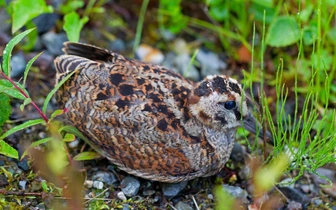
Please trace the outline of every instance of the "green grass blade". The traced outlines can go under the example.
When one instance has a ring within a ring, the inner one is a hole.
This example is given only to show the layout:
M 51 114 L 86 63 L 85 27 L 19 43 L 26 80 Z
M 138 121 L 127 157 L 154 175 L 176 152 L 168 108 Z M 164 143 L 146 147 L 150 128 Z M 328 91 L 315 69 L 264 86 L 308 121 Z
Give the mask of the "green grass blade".
M 13 158 L 18 159 L 18 151 L 4 141 L 2 140 L 0 140 L 0 154 L 5 155 L 5 156 Z
M 23 86 L 25 86 L 26 80 L 27 77 L 30 69 L 33 63 L 43 52 L 40 53 L 35 56 L 27 63 L 24 73 L 23 82 Z
M 56 92 L 65 82 L 66 81 L 76 72 L 80 69 L 77 69 L 75 70 L 70 73 L 59 82 L 58 83 L 50 92 L 47 96 L 43 104 L 42 112 L 45 114 L 46 112 L 47 106 L 51 98 Z
M 42 119 L 36 119 L 34 120 L 30 120 L 19 125 L 12 128 L 6 132 L 1 136 L 0 135 L 0 140 L 1 140 L 16 132 L 29 127 L 40 124 L 44 123 L 44 120 Z
M 14 37 L 6 46 L 3 52 L 3 57 L 2 68 L 4 73 L 8 76 L 10 76 L 10 60 L 12 51 L 15 45 L 16 45 L 28 34 L 33 30 L 35 29 L 33 28 L 34 29 L 30 29 L 23 32 Z
M 140 14 L 136 30 L 136 35 L 133 48 L 134 53 L 135 51 L 139 46 L 141 38 L 141 37 L 143 26 L 146 11 L 149 1 L 150 0 L 144 0 L 141 7 Z

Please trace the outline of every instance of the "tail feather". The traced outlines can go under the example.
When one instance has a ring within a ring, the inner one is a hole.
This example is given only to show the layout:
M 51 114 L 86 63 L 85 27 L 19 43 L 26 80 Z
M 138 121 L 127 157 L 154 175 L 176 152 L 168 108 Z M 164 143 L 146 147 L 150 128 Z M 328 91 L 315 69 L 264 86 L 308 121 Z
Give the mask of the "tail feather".
M 117 60 L 118 59 L 124 59 L 122 56 L 104 49 L 91 45 L 82 43 L 70 42 L 66 42 L 65 41 L 63 50 L 66 54 L 70 55 L 74 55 L 86 58 L 92 60 L 98 61 L 113 62 Z

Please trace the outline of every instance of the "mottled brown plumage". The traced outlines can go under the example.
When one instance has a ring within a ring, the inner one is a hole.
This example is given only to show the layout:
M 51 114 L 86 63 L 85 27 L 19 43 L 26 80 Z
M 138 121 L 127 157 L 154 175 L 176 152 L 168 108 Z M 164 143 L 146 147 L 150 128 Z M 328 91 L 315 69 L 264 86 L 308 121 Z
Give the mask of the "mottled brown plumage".
M 209 76 L 199 83 L 195 83 L 165 67 L 148 64 L 135 60 L 128 59 L 115 53 L 94 46 L 77 43 L 67 42 L 63 51 L 68 55 L 62 55 L 55 59 L 58 81 L 71 72 L 76 71 L 73 75 L 59 90 L 57 94 L 57 99 L 61 108 L 67 108 L 66 116 L 70 122 L 86 135 L 107 158 L 121 169 L 131 174 L 152 180 L 167 182 L 177 182 L 194 178 L 213 175 L 223 168 L 230 155 L 233 145 L 236 128 L 241 125 L 242 120 L 247 121 L 246 127 L 255 132 L 255 122 L 248 111 L 241 87 L 236 80 L 225 76 Z

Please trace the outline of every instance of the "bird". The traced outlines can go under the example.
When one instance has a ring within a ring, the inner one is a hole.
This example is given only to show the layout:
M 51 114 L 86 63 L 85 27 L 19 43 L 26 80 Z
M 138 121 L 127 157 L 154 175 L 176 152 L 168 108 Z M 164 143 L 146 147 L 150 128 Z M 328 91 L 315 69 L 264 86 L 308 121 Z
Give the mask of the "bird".
M 88 138 L 94 148 L 120 169 L 130 174 L 150 180 L 162 182 L 173 183 L 214 175 L 224 167 L 230 156 L 234 143 L 237 128 L 242 126 L 255 135 L 261 127 L 259 122 L 255 119 L 247 105 L 247 99 L 241 86 L 236 79 L 223 75 L 211 75 L 198 82 L 191 81 L 170 69 L 163 66 L 151 64 L 128 58 L 108 50 L 92 45 L 75 42 L 64 42 L 64 54 L 56 57 L 54 61 L 56 72 L 56 84 L 63 80 L 67 75 L 72 74 L 57 90 L 56 99 L 60 107 L 67 110 L 64 114 L 67 120 Z M 261 131 L 258 136 L 264 136 Z

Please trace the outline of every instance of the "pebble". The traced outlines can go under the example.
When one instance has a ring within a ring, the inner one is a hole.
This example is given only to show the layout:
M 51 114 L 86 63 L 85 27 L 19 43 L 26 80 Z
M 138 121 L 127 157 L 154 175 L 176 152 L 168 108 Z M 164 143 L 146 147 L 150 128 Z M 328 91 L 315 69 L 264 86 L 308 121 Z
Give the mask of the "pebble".
M 190 205 L 185 203 L 181 201 L 179 201 L 175 206 L 176 209 L 179 210 L 193 210 L 193 209 Z
M 231 153 L 230 158 L 231 159 L 235 162 L 244 162 L 244 155 L 246 152 L 242 146 L 238 143 L 234 143 L 234 145 Z
M 130 206 L 127 204 L 122 204 L 123 207 L 122 210 L 131 210 L 131 206 Z
M 196 59 L 200 62 L 201 66 L 201 73 L 202 77 L 206 77 L 208 75 L 216 75 L 221 74 L 221 70 L 226 68 L 227 66 L 227 64 L 220 59 L 218 55 L 212 52 L 204 50 L 205 49 L 200 49 L 197 54 L 196 57 Z
M 118 192 L 117 195 L 118 198 L 123 201 L 126 201 L 127 199 L 124 193 L 121 191 L 122 192 Z
M 17 166 L 24 171 L 28 171 L 30 169 L 27 161 L 27 158 L 24 158 L 23 160 L 17 163 Z
M 162 64 L 163 60 L 164 60 L 164 56 L 161 51 L 150 46 L 146 44 L 141 44 L 138 49 L 137 49 L 135 53 L 136 53 L 137 58 L 138 58 L 142 61 L 155 64 Z
M 0 166 L 4 166 L 5 163 L 4 160 L 0 160 Z
M 62 47 L 63 49 L 63 43 L 67 41 L 68 41 L 68 39 L 65 33 L 61 33 L 57 34 L 55 32 L 51 31 L 47 33 L 45 33 L 42 37 L 42 42 L 43 44 L 47 49 L 51 55 L 57 56 L 63 54 Z
M 46 208 L 46 207 L 44 203 L 40 203 L 36 206 L 37 210 L 45 210 Z
M 68 143 L 68 146 L 73 149 L 78 147 L 79 143 L 79 141 L 80 140 L 76 139 L 73 141 Z
M 15 78 L 16 77 L 20 77 L 24 74 L 23 73 L 25 70 L 27 62 L 26 61 L 23 52 L 22 54 L 21 52 L 16 54 L 11 57 L 11 69 L 10 76 Z
M 121 39 L 115 39 L 115 40 L 109 43 L 109 47 L 111 51 L 117 52 L 121 52 L 125 51 L 126 47 L 126 46 L 125 42 Z
M 27 181 L 26 180 L 23 180 L 19 181 L 19 187 L 23 190 L 27 189 L 26 188 Z
M 180 193 L 186 186 L 188 182 L 189 181 L 182 181 L 184 182 L 176 183 L 162 183 L 161 186 L 163 194 L 166 198 L 170 199 L 174 197 Z
M 300 191 L 294 188 L 285 186 L 283 187 L 278 186 L 278 189 L 290 200 L 292 200 L 304 204 L 302 203 L 307 203 L 308 199 L 308 197 L 304 194 L 300 192 Z
M 322 204 L 324 202 L 320 199 L 315 199 L 313 200 L 314 204 L 318 206 Z
M 291 210 L 302 210 L 303 208 L 301 203 L 293 201 L 290 201 L 288 204 L 286 209 Z
M 118 181 L 117 177 L 113 173 L 105 171 L 99 171 L 95 172 L 92 176 L 92 180 L 95 181 L 101 181 L 107 184 L 107 185 L 111 185 L 117 183 L 115 182 L 119 182 Z
M 97 189 L 103 189 L 104 185 L 103 182 L 99 181 L 93 181 L 93 187 Z
M 190 65 L 191 60 L 191 56 L 189 54 L 185 53 L 180 53 L 182 54 L 179 54 L 174 58 L 173 63 L 177 69 L 180 74 L 181 74 L 186 78 L 194 81 L 198 81 L 200 79 L 200 75 L 199 72 L 194 65 Z
M 249 203 L 248 199 L 248 195 L 247 191 L 239 187 L 232 186 L 224 184 L 222 186 L 223 190 L 232 196 L 240 200 L 244 203 L 247 204 Z
M 7 177 L 3 174 L 1 174 L 0 177 L 0 188 L 3 188 L 8 185 L 8 181 Z
M 44 13 L 33 19 L 33 22 L 35 25 L 39 34 L 42 34 L 47 32 L 55 26 L 57 21 L 60 19 L 60 15 L 59 15 L 55 13 Z
M 2 23 L 0 25 L 0 32 L 6 32 L 10 30 L 11 26 L 10 22 L 11 23 L 13 22 L 9 21 L 6 20 L 10 20 L 10 17 L 6 9 L 1 9 L 0 12 L 0 20 L 2 20 Z
M 85 187 L 89 188 L 89 189 L 93 187 L 93 181 L 91 180 L 85 180 L 84 185 Z
M 208 194 L 207 197 L 208 199 L 213 200 L 214 200 L 214 196 L 212 194 Z
M 314 185 L 303 185 L 299 188 L 301 188 L 301 191 L 307 194 L 309 194 L 310 193 L 313 186 Z
M 120 185 L 122 186 L 122 191 L 126 196 L 131 197 L 136 196 L 140 188 L 140 182 L 135 178 L 131 176 L 128 176 L 122 180 Z

